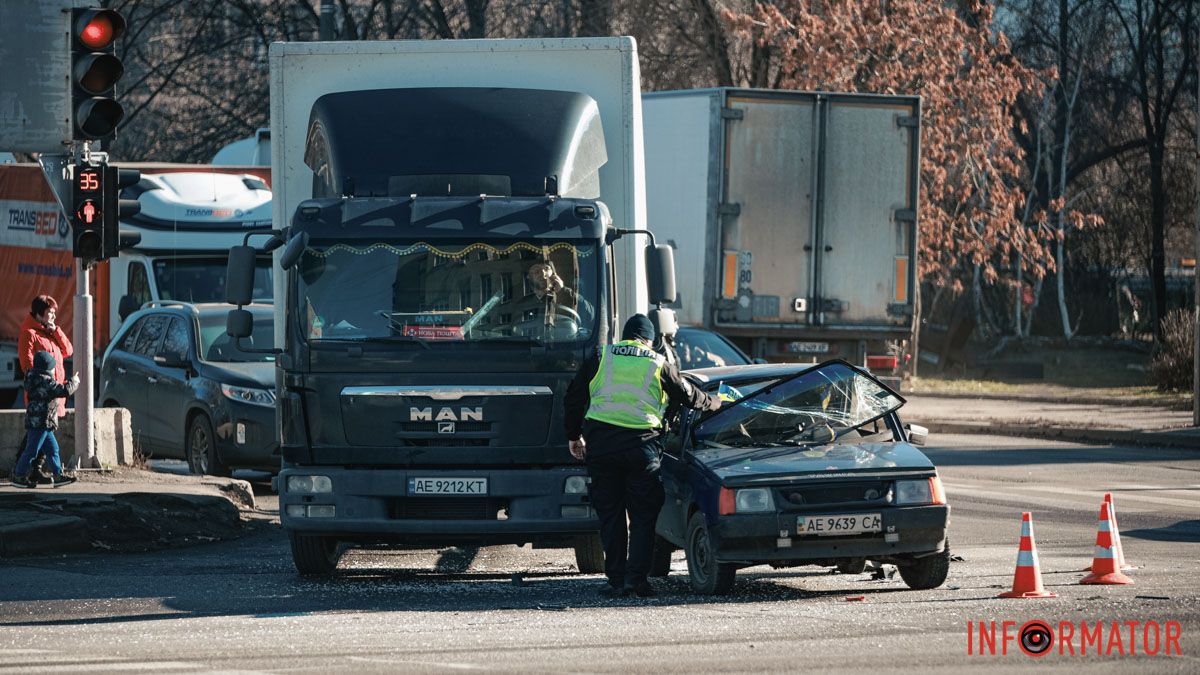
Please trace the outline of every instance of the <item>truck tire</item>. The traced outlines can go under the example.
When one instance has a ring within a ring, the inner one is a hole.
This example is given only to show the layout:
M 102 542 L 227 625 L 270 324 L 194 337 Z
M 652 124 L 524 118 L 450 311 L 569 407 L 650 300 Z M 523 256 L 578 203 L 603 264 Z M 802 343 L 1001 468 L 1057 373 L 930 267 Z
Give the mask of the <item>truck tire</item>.
M 303 576 L 328 576 L 334 573 L 341 556 L 341 549 L 339 543 L 331 537 L 316 535 L 310 535 L 291 533 L 289 536 L 293 561 L 298 573 Z
M 935 555 L 916 559 L 906 563 L 897 565 L 898 570 L 901 577 L 909 588 L 915 590 L 926 590 L 941 586 L 947 579 L 950 560 L 950 553 L 947 545 L 947 549 Z
M 207 416 L 201 413 L 194 416 L 188 426 L 188 431 L 185 440 L 185 453 L 189 469 L 193 474 L 229 477 L 232 470 L 220 459 L 216 444 L 216 438 L 210 421 Z
M 592 534 L 576 542 L 574 548 L 577 570 L 583 574 L 598 574 L 604 572 L 604 555 L 602 543 L 598 534 Z
M 672 554 L 675 548 L 672 544 L 660 536 L 656 534 L 649 577 L 667 577 L 670 573 Z
M 737 567 L 731 563 L 718 563 L 703 513 L 697 512 L 692 515 L 688 525 L 686 556 L 691 587 L 698 593 L 706 595 L 723 595 L 729 592 L 734 585 Z

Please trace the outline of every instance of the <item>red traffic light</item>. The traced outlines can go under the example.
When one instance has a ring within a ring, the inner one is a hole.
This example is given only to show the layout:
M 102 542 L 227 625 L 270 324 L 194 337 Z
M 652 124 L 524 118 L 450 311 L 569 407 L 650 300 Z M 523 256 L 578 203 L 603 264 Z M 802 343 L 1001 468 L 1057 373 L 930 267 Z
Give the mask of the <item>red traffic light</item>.
M 125 20 L 119 13 L 112 10 L 103 9 L 80 11 L 77 15 L 75 25 L 75 33 L 78 40 L 84 47 L 94 50 L 102 50 L 107 48 L 124 33 L 126 26 Z

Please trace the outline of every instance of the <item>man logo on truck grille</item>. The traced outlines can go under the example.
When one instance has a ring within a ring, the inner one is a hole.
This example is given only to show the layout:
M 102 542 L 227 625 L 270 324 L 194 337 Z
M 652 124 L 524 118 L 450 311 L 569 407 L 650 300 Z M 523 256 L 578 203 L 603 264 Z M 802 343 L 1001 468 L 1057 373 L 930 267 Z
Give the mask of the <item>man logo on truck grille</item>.
M 456 425 L 455 422 L 438 422 L 438 434 L 454 434 Z
M 483 421 L 483 407 L 460 407 L 457 412 L 451 407 L 442 407 L 435 415 L 431 407 L 420 408 L 416 407 L 410 407 L 410 421 L 431 421 L 444 422 L 467 421 Z

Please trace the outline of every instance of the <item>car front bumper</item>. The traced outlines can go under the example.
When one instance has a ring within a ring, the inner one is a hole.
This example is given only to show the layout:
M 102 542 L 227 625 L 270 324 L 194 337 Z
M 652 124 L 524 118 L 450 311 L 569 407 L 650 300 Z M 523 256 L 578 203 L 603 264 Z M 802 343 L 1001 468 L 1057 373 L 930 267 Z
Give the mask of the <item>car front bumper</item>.
M 797 563 L 825 561 L 844 558 L 887 559 L 893 557 L 916 557 L 945 550 L 949 508 L 945 505 L 929 505 L 860 510 L 836 510 L 838 514 L 879 512 L 882 517 L 882 532 L 847 536 L 795 536 L 797 515 L 820 515 L 820 513 L 778 513 L 722 515 L 709 528 L 719 562 L 756 563 Z
M 277 436 L 276 409 L 226 399 L 214 413 L 214 427 L 217 449 L 223 462 L 231 467 L 278 471 L 281 465 L 280 445 Z

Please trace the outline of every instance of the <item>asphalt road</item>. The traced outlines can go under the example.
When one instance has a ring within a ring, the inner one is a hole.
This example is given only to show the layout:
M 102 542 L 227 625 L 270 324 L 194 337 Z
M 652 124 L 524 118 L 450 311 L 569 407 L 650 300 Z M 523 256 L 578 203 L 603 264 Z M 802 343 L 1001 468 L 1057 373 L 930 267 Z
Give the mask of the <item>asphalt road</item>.
M 1091 446 L 995 437 L 942 436 L 927 451 L 940 467 L 953 509 L 950 540 L 957 556 L 946 587 L 932 591 L 909 591 L 900 580 L 841 575 L 817 568 L 743 570 L 733 596 L 713 600 L 688 592 L 684 560 L 677 552 L 671 577 L 657 582 L 662 596 L 651 600 L 602 601 L 594 594 L 601 577 L 576 575 L 570 552 L 508 548 L 351 554 L 334 580 L 309 582 L 295 576 L 281 531 L 272 526 L 247 539 L 161 553 L 30 559 L 0 567 L 0 672 L 413 671 L 469 670 L 578 671 L 943 670 L 1030 667 L 1119 672 L 1135 668 L 1195 673 L 1200 665 L 1200 452 Z M 1113 650 L 1109 656 L 1049 654 L 1034 661 L 1011 641 L 1005 654 L 968 654 L 967 622 L 1013 621 L 1018 627 L 1030 619 L 1079 623 L 1135 621 L 1138 645 L 1147 622 L 1179 621 L 1181 656 L 1133 656 Z M 1127 558 L 1138 566 L 1135 586 L 1082 586 L 1077 584 L 1092 556 L 1100 498 L 1108 490 L 1116 496 Z M 1032 510 L 1044 579 L 1058 599 L 995 600 L 1011 584 L 1022 510 Z

